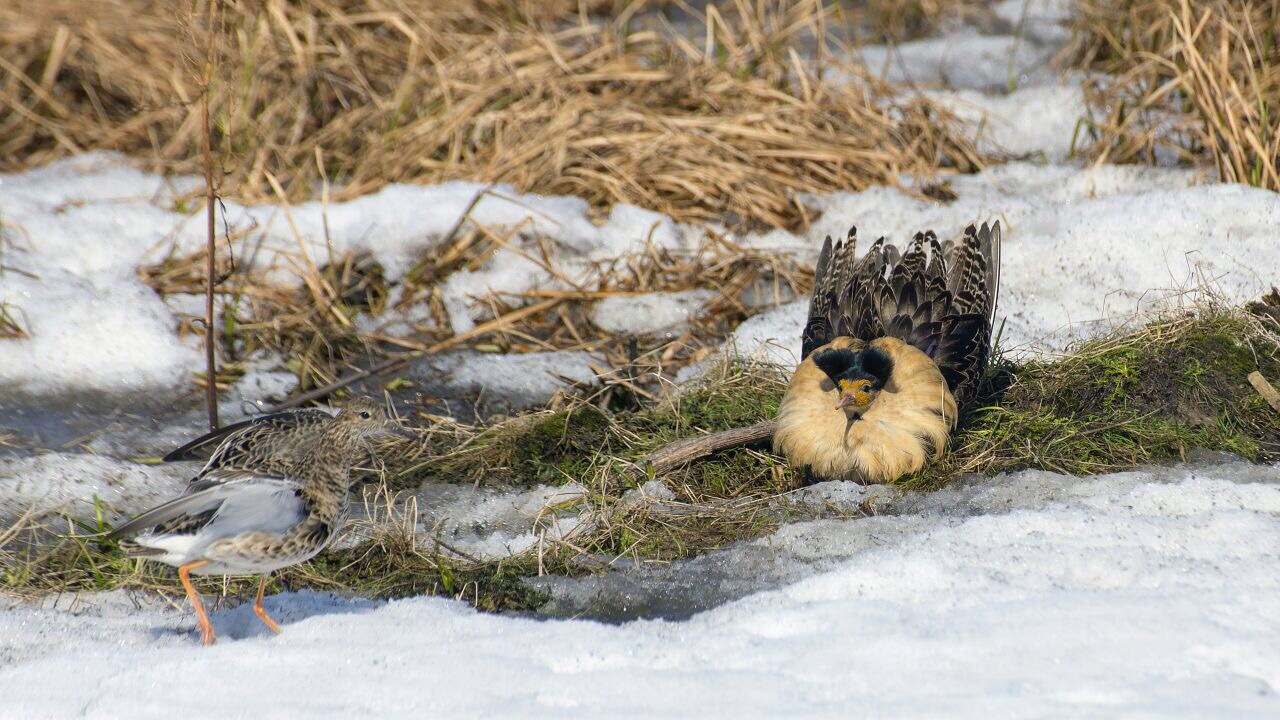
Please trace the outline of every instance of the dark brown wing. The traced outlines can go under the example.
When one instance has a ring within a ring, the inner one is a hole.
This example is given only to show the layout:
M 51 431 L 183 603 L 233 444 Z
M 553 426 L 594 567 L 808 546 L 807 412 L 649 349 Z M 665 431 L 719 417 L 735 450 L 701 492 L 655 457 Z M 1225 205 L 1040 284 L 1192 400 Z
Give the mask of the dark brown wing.
M 943 322 L 940 349 L 934 357 L 961 404 L 972 398 L 989 359 L 992 329 L 998 296 L 1001 234 L 1000 223 L 996 222 L 993 226 L 983 225 L 979 228 L 969 225 L 959 242 L 954 244 L 950 257 L 944 258 L 948 267 L 948 287 L 952 295 L 951 307 Z
M 851 229 L 845 242 L 834 243 L 827 237 L 816 271 L 814 291 L 802 341 L 803 358 L 836 337 L 847 336 L 867 341 L 886 336 L 897 337 L 917 347 L 935 360 L 960 404 L 971 398 L 988 360 L 999 277 L 1000 225 L 983 225 L 980 229 L 970 226 L 959 241 L 941 243 L 932 231 L 917 234 L 903 253 L 880 237 L 859 261 L 852 260 L 857 228 Z
M 853 258 L 856 245 L 856 228 L 851 228 L 846 240 L 833 243 L 831 237 L 826 238 L 815 269 L 814 284 L 807 321 L 802 334 L 802 359 L 807 357 L 812 351 L 837 337 L 837 318 L 841 305 L 841 294 L 847 290 L 853 270 Z

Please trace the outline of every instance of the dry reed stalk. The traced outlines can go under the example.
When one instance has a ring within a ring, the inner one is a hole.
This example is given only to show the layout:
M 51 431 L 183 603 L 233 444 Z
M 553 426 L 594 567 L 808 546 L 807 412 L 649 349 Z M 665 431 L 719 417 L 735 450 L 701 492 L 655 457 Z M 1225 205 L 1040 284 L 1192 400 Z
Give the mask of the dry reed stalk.
M 1072 52 L 1079 66 L 1111 73 L 1117 77 L 1092 90 L 1090 102 L 1097 114 L 1092 123 L 1093 141 L 1087 150 L 1100 160 L 1156 162 L 1169 157 L 1193 162 L 1207 156 L 1213 163 L 1221 180 L 1280 190 L 1280 47 L 1276 39 L 1276 18 L 1280 16 L 1280 0 L 1238 3 L 1225 0 L 1141 0 L 1120 4 L 1090 0 L 1080 0 L 1076 17 L 1076 38 Z

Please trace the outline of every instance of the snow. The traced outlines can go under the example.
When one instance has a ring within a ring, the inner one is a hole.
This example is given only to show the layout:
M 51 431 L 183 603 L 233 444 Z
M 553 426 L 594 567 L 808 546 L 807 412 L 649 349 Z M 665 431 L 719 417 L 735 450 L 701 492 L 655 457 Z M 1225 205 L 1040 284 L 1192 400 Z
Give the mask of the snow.
M 717 295 L 714 291 L 702 289 L 684 291 L 607 297 L 596 302 L 592 314 L 592 321 L 597 327 L 610 333 L 642 336 L 667 332 L 669 336 L 685 326 Z
M 922 39 L 891 46 L 870 45 L 862 47 L 854 53 L 869 70 L 893 83 L 917 85 L 933 85 L 984 91 L 1042 81 L 1051 75 L 1047 65 L 1055 49 L 1011 35 L 1001 36 L 980 35 L 975 33 L 957 33 L 946 37 Z
M 287 591 L 265 601 L 285 632 L 273 638 L 244 603 L 212 602 L 219 646 L 200 648 L 183 598 L 88 592 L 10 604 L 0 611 L 0 717 L 493 717 L 992 717 L 1276 717 L 1280 706 L 1280 469 L 1211 456 L 1177 465 L 1083 478 L 1033 471 L 965 480 L 928 496 L 834 482 L 791 493 L 788 521 L 770 535 L 666 566 L 615 560 L 607 573 L 531 579 L 550 599 L 539 616 L 484 615 L 455 600 L 423 597 L 386 601 Z M 957 199 L 942 204 L 888 186 L 803 199 L 822 214 L 803 235 L 777 230 L 730 238 L 743 248 L 775 250 L 812 263 L 826 234 L 840 237 L 855 223 L 864 249 L 879 234 L 902 242 L 922 228 L 953 236 L 971 222 L 1000 219 L 1005 229 L 1001 312 L 1005 348 L 1038 355 L 1182 301 L 1203 284 L 1232 303 L 1250 299 L 1278 281 L 1280 196 L 1176 170 L 1080 165 L 1071 159 L 1071 136 L 1085 111 L 1078 77 L 1057 77 L 1047 61 L 1067 41 L 1070 0 L 1006 0 L 993 4 L 991 28 L 958 27 L 944 36 L 859 51 L 870 67 L 953 109 L 982 148 L 1025 160 L 945 179 Z M 93 517 L 95 497 L 126 515 L 180 491 L 193 468 L 122 460 L 180 444 L 201 425 L 195 414 L 161 426 L 147 415 L 187 394 L 202 362 L 198 339 L 177 335 L 181 317 L 203 314 L 199 295 L 158 297 L 137 275 L 144 266 L 203 247 L 202 213 L 186 213 L 177 200 L 200 181 L 147 174 L 115 154 L 91 154 L 0 178 L 0 303 L 23 322 L 30 338 L 0 340 L 0 424 L 59 452 L 0 456 L 0 528 L 26 513 Z M 584 287 L 636 252 L 694 249 L 703 231 L 640 208 L 620 204 L 599 219 L 581 198 L 519 194 L 509 187 L 453 182 L 432 186 L 395 185 L 347 202 L 248 205 L 227 202 L 225 223 L 259 249 L 247 262 L 271 281 L 295 286 L 307 268 L 348 252 L 366 253 L 382 265 L 396 302 L 405 296 L 398 282 L 420 257 L 437 251 L 464 214 L 492 246 L 483 259 L 439 285 L 450 331 L 461 334 L 492 315 L 488 296 Z M 588 487 L 569 484 L 515 488 L 427 485 L 405 496 L 424 549 L 436 538 L 472 558 L 499 559 L 590 532 L 599 519 Z M 580 350 L 509 355 L 458 350 L 414 360 L 409 371 L 418 392 L 507 412 L 543 404 L 568 387 L 594 385 L 604 359 Z M 590 321 L 611 333 L 648 337 L 679 333 L 718 291 L 709 287 L 599 300 Z M 726 346 L 739 354 L 789 366 L 796 363 L 807 298 L 776 297 L 763 285 L 743 300 L 756 314 L 740 324 Z M 255 357 L 222 405 L 228 420 L 295 388 L 284 358 Z M 356 324 L 399 335 L 437 320 L 421 302 Z M 624 494 L 624 505 L 645 504 L 655 516 L 681 510 L 670 487 L 655 479 Z M 717 360 L 682 369 L 681 381 Z
M 113 397 L 171 400 L 189 387 L 192 371 L 202 366 L 198 339 L 177 337 L 177 317 L 203 314 L 203 299 L 188 295 L 163 300 L 136 277 L 141 266 L 197 251 L 204 246 L 202 211 L 190 215 L 176 212 L 176 194 L 198 182 L 192 178 L 163 178 L 134 169 L 121 156 L 97 152 L 24 173 L 0 176 L 0 215 L 4 222 L 4 267 L 0 303 L 23 321 L 30 338 L 0 342 L 0 393 L 35 399 L 90 392 Z M 591 221 L 584 199 L 522 195 L 506 187 L 452 181 L 434 186 L 391 185 L 376 193 L 345 202 L 247 206 L 228 200 L 223 221 L 232 234 L 248 233 L 255 252 L 240 258 L 268 281 L 298 285 L 302 274 L 346 253 L 369 254 L 383 266 L 388 281 L 396 282 L 423 254 L 433 252 L 466 212 L 470 226 L 482 226 L 505 242 L 479 270 L 452 273 L 441 290 L 455 332 L 466 332 L 489 311 L 480 301 L 491 293 L 513 294 L 536 288 L 565 288 L 565 278 L 580 282 L 596 273 L 596 267 L 648 246 L 667 249 L 692 246 L 696 232 L 654 212 L 619 204 L 601 225 Z M 548 271 L 538 239 L 547 239 L 561 276 Z M 275 380 L 263 392 L 279 392 L 283 381 Z
M 858 225 L 864 245 L 881 234 L 902 242 L 922 228 L 955 235 L 970 222 L 1000 219 L 1005 228 L 1002 306 L 1007 313 L 1006 346 L 1040 352 L 1060 350 L 1075 338 L 1124 322 L 1161 299 L 1209 281 L 1231 301 L 1250 299 L 1276 281 L 1265 270 L 1280 266 L 1273 230 L 1280 218 L 1280 201 L 1274 193 L 1232 185 L 1206 184 L 1187 170 L 1014 162 L 946 180 L 958 199 L 945 204 L 886 187 L 807 198 L 823 214 L 803 236 L 779 230 L 740 238 L 745 247 L 775 249 L 811 263 L 824 235 L 842 236 L 850 223 Z M 172 310 L 136 278 L 137 265 L 183 242 L 185 217 L 148 205 L 167 180 L 121 169 L 118 160 L 99 156 L 10 177 L 0 184 L 0 205 L 10 232 L 7 265 L 0 298 L 27 321 L 30 339 L 0 341 L 0 388 L 10 397 L 51 397 L 90 393 L 165 401 L 190 388 L 193 371 L 202 365 L 197 339 L 177 337 L 177 314 L 193 311 L 194 302 L 174 301 Z M 587 220 L 585 205 L 570 198 L 512 197 L 491 191 L 471 211 L 476 223 L 512 222 L 511 239 L 479 268 L 452 273 L 441 288 L 454 331 L 464 331 L 489 312 L 482 298 L 491 292 L 510 294 L 582 281 L 606 265 L 651 243 L 671 249 L 695 245 L 696 230 L 644 210 L 619 205 L 599 228 Z M 327 213 L 335 249 L 370 249 L 375 229 L 389 278 L 404 273 L 410 258 L 446 234 L 483 186 L 455 183 L 433 187 L 393 186 L 368 197 L 327 206 L 305 203 L 289 209 L 300 233 Z M 951 90 L 953 101 L 985 103 L 987 138 L 1013 152 L 1060 160 L 1070 148 L 1063 136 L 1073 111 L 1043 116 L 1034 108 L 1078 103 L 1078 88 L 1041 85 L 998 99 Z M 674 333 L 716 289 L 700 288 L 678 293 L 599 300 L 592 321 L 616 333 Z M 735 337 L 738 350 L 786 364 L 793 362 L 804 298 L 745 321 Z M 582 357 L 547 355 L 525 376 L 538 378 L 539 390 L 509 407 L 547 396 L 550 376 L 589 380 Z M 506 378 L 504 360 L 473 362 L 460 387 L 501 386 Z M 252 400 L 284 392 L 290 382 L 282 376 L 253 376 L 243 391 Z M 69 259 L 72 233 L 77 237 L 111 237 L 113 252 Z M 548 233 L 560 264 L 553 274 L 535 254 L 538 238 L 525 232 L 532 226 Z M 428 198 L 431 211 L 395 219 L 408 194 Z M 151 217 L 149 229 L 134 224 L 119 238 L 111 234 L 120 212 L 130 209 L 131 218 Z M 266 207 L 252 209 L 264 234 L 280 231 Z M 113 182 L 120 196 L 94 195 L 92 177 Z M 61 225 L 59 205 L 69 202 L 77 214 L 76 228 Z M 364 213 L 391 228 L 358 225 L 351 218 Z M 386 322 L 408 327 L 410 318 L 391 315 Z M 38 190 L 56 187 L 56 195 L 41 201 Z M 1008 124 L 990 118 L 1008 114 Z
M 1008 95 L 988 95 L 972 90 L 932 90 L 923 94 L 952 111 L 969 127 L 981 151 L 997 155 L 1002 154 L 1018 157 L 1037 155 L 1046 160 L 1060 162 L 1067 160 L 1075 150 L 1073 143 L 1084 143 L 1085 137 L 1077 127 L 1087 113 L 1082 90 L 1076 85 L 1041 85 L 1019 89 Z
M 1079 479 L 1034 472 L 983 480 L 944 493 L 901 515 L 792 524 L 771 538 L 736 546 L 718 568 L 722 576 L 767 587 L 681 620 L 638 620 L 617 624 L 478 614 L 456 601 L 427 597 L 375 603 L 306 592 L 269 596 L 266 609 L 284 623 L 284 634 L 272 638 L 244 605 L 211 613 L 222 641 L 208 650 L 197 645 L 191 614 L 148 598 L 113 593 L 13 607 L 0 615 L 0 687 L 5 687 L 5 712 L 14 717 L 171 717 L 176 713 L 293 717 L 461 715 L 471 717 L 681 717 L 846 716 L 937 717 L 1116 717 L 1271 717 L 1280 709 L 1280 468 L 1230 463 L 1147 470 Z M 710 568 L 686 576 L 687 586 L 721 582 Z
M 485 353 L 467 350 L 435 354 L 414 360 L 407 369 L 407 375 L 415 381 L 421 392 L 443 399 L 456 400 L 475 398 L 490 410 L 513 411 L 546 404 L 556 393 L 574 386 L 589 387 L 598 383 L 597 374 L 591 367 L 605 367 L 603 359 L 583 351 L 561 351 L 508 354 Z
M 1191 171 L 1106 165 L 1080 169 L 1068 166 L 1010 162 L 974 175 L 951 177 L 949 183 L 959 198 L 948 204 L 912 197 L 903 190 L 882 187 L 814 199 L 824 216 L 814 224 L 813 236 L 843 237 L 850 222 L 856 223 L 862 250 L 881 234 L 902 243 L 923 228 L 956 237 L 968 223 L 1000 220 L 1004 230 L 1000 305 L 997 322 L 1006 321 L 1001 342 L 1016 353 L 1060 351 L 1077 339 L 1133 322 L 1152 310 L 1195 297 L 1193 291 L 1205 284 L 1233 304 L 1255 298 L 1277 281 L 1273 269 L 1280 266 L 1280 247 L 1273 240 L 1280 220 L 1280 195 L 1242 185 L 1200 184 Z M 739 354 L 788 365 L 796 363 L 800 341 L 794 329 L 802 326 L 808 300 L 799 300 L 742 322 L 731 341 Z
M 994 4 L 991 9 L 994 14 L 1011 28 L 1017 29 L 1020 24 L 1023 37 L 1044 44 L 1057 46 L 1065 43 L 1070 37 L 1071 31 L 1068 25 L 1075 3 L 1071 0 L 1003 0 Z
M 96 499 L 121 513 L 139 513 L 181 492 L 189 477 L 186 468 L 171 465 L 149 466 L 92 454 L 70 453 L 50 453 L 36 456 L 0 458 L 0 526 L 8 527 L 25 514 L 37 516 L 60 512 L 81 518 L 94 517 Z
M 480 560 L 499 560 L 523 553 L 542 543 L 567 539 L 594 528 L 585 488 L 576 481 L 560 486 L 540 486 L 524 491 L 498 488 L 451 485 L 427 485 L 414 497 L 418 511 L 418 532 L 424 536 L 443 539 L 452 550 Z

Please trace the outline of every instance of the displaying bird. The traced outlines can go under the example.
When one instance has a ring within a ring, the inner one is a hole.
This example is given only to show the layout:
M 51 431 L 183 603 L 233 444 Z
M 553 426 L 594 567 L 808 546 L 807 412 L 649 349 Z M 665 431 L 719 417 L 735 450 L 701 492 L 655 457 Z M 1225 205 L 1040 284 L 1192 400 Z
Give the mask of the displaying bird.
M 216 637 L 189 574 L 262 574 L 253 612 L 275 633 L 281 631 L 262 606 L 267 577 L 271 572 L 310 559 L 330 543 L 342 527 L 348 514 L 352 467 L 365 454 L 370 440 L 394 434 L 407 435 L 377 402 L 357 397 L 346 404 L 336 416 L 320 410 L 304 410 L 266 415 L 214 431 L 167 455 L 166 460 L 190 459 L 213 446 L 212 456 L 191 482 L 183 495 L 142 513 L 106 536 L 108 540 L 124 540 L 121 547 L 130 555 L 175 566 L 196 613 L 204 645 L 212 644 Z
M 802 336 L 802 359 L 781 402 L 773 446 L 810 479 L 885 482 L 916 471 L 942 454 L 962 407 L 972 400 L 988 360 L 999 282 L 1001 230 L 999 224 L 967 227 L 959 241 L 939 242 L 934 232 L 917 233 L 904 254 L 880 238 L 855 262 L 856 228 L 851 228 L 845 241 L 834 243 L 827 237 L 818 260 L 808 317 Z

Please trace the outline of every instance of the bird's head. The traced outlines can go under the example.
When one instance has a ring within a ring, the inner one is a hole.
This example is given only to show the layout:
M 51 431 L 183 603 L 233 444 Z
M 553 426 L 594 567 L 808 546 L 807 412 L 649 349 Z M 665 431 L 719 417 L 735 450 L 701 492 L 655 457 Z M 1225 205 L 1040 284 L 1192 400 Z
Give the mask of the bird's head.
M 388 413 L 384 405 L 368 398 L 354 397 L 343 404 L 336 418 L 336 423 L 344 428 L 354 438 L 361 440 L 376 440 L 395 436 L 412 439 L 412 434 L 396 422 Z
M 882 349 L 872 347 L 861 350 L 839 349 L 830 348 L 816 352 L 813 356 L 814 362 L 828 377 L 841 394 L 835 408 L 860 417 L 874 401 L 887 382 L 892 372 L 892 360 Z

